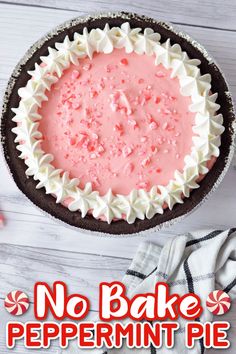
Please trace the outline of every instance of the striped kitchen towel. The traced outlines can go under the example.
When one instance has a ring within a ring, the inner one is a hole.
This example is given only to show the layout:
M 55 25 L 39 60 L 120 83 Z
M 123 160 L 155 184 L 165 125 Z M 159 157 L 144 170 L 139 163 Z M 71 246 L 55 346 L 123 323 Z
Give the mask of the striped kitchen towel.
M 205 307 L 206 300 L 210 292 L 217 289 L 221 289 L 230 294 L 232 300 L 236 295 L 236 228 L 225 231 L 218 230 L 209 232 L 201 232 L 189 233 L 188 235 L 178 236 L 167 242 L 165 246 L 161 247 L 155 244 L 146 242 L 141 243 L 133 260 L 123 280 L 127 290 L 127 295 L 131 297 L 137 294 L 149 292 L 154 292 L 156 282 L 167 282 L 171 288 L 171 292 L 183 295 L 190 292 L 198 295 L 201 299 L 204 310 L 201 316 L 198 320 L 203 323 L 212 320 L 212 314 Z M 148 349 L 128 349 L 124 344 L 122 349 L 102 350 L 89 350 L 95 354 L 111 354 L 115 353 L 124 354 L 132 353 L 147 354 L 164 353 L 185 354 L 200 354 L 204 353 L 203 341 L 199 340 L 192 350 L 185 348 L 185 320 L 180 319 L 179 322 L 180 327 L 175 337 L 175 346 L 171 349 L 162 348 L 158 349 L 152 347 Z M 60 352 L 73 354 L 78 353 L 89 352 L 85 350 L 78 349 L 75 342 L 70 348 Z

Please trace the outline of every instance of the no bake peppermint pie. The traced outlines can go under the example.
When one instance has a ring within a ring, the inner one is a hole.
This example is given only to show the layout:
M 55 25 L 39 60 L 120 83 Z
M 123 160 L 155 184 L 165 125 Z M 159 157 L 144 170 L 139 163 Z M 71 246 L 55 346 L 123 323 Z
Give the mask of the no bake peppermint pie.
M 110 27 L 107 23 L 104 29 L 83 30 L 83 34 L 75 33 L 72 41 L 67 35 L 62 42 L 55 43 L 55 48 L 48 47 L 48 55 L 41 57 L 41 64 L 35 64 L 35 69 L 29 72 L 31 77 L 26 86 L 19 89 L 20 102 L 18 107 L 13 109 L 15 115 L 13 121 L 18 124 L 13 130 L 20 156 L 27 166 L 26 173 L 37 181 L 37 188 L 44 188 L 46 193 L 55 196 L 55 203 L 61 203 L 72 212 L 80 211 L 83 218 L 87 214 L 109 223 L 116 220 L 126 220 L 129 224 L 134 223 L 136 219 L 152 218 L 155 214 L 162 214 L 166 208 L 172 209 L 176 203 L 184 203 L 184 199 L 189 197 L 192 190 L 199 187 L 199 183 L 212 167 L 219 154 L 221 135 L 224 131 L 222 114 L 216 114 L 220 107 L 217 101 L 217 93 L 211 90 L 211 74 L 202 75 L 199 68 L 200 60 L 190 59 L 187 53 L 178 44 L 171 43 L 169 38 L 162 44 L 160 35 L 148 27 L 143 31 L 139 28 L 131 28 L 129 22 L 125 22 L 119 27 Z

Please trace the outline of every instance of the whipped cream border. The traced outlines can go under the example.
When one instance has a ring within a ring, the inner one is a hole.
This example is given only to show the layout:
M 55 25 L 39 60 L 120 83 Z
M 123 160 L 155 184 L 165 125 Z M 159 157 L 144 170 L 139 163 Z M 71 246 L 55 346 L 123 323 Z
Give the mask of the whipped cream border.
M 17 149 L 21 152 L 20 158 L 24 159 L 27 166 L 26 175 L 31 176 L 39 182 L 36 188 L 45 188 L 47 194 L 55 195 L 57 203 L 62 203 L 69 198 L 68 208 L 72 211 L 80 211 L 83 218 L 89 212 L 96 218 L 104 217 L 109 224 L 114 219 L 124 218 L 129 224 L 133 223 L 137 217 L 142 220 L 146 217 L 150 220 L 156 213 L 163 214 L 165 205 L 172 209 L 175 204 L 184 202 L 183 197 L 189 197 L 191 190 L 199 187 L 198 178 L 208 172 L 207 162 L 213 157 L 219 157 L 220 137 L 224 130 L 222 114 L 215 114 L 220 107 L 216 102 L 217 93 L 211 94 L 211 78 L 209 74 L 201 75 L 199 67 L 200 61 L 196 59 L 190 59 L 178 44 L 171 45 L 169 38 L 165 43 L 160 44 L 160 35 L 148 27 L 142 33 L 140 28 L 130 28 L 128 21 L 119 27 L 109 27 L 108 23 L 104 29 L 94 29 L 89 32 L 85 26 L 83 34 L 75 33 L 72 41 L 66 36 L 63 42 L 55 44 L 55 49 L 49 47 L 49 55 L 40 58 L 44 66 L 35 64 L 35 70 L 28 72 L 32 77 L 25 87 L 20 88 L 18 92 L 21 98 L 18 108 L 12 109 L 15 114 L 13 120 L 18 126 L 12 129 L 16 136 Z M 185 164 L 183 172 L 175 171 L 174 178 L 165 186 L 153 186 L 149 192 L 142 190 L 132 190 L 129 195 L 114 195 L 110 189 L 105 196 L 100 196 L 98 192 L 92 190 L 91 183 L 87 183 L 84 189 L 78 188 L 79 180 L 75 178 L 71 179 L 69 173 L 56 168 L 51 164 L 53 156 L 44 152 L 41 148 L 41 140 L 42 136 L 38 128 L 41 117 L 37 112 L 43 101 L 47 100 L 46 92 L 61 76 L 70 63 L 78 64 L 80 58 L 88 56 L 91 60 L 94 52 L 111 53 L 114 48 L 125 48 L 127 53 L 134 52 L 138 54 L 155 55 L 155 65 L 162 64 L 168 69 L 172 69 L 172 77 L 178 77 L 182 95 L 191 97 L 192 102 L 188 109 L 196 114 L 195 119 L 193 142 L 191 153 L 184 158 Z

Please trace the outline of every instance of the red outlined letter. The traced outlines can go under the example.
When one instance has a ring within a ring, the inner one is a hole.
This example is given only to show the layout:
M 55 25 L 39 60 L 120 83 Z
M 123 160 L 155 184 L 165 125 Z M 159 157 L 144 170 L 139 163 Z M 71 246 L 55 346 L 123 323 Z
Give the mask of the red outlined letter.
M 101 320 L 105 321 L 109 321 L 113 319 L 120 319 L 124 318 L 127 314 L 128 310 L 128 299 L 125 295 L 125 287 L 122 283 L 118 282 L 106 283 L 104 282 L 100 284 L 99 291 L 99 304 L 100 302 L 99 311 L 99 316 Z
M 34 294 L 35 303 L 34 306 L 34 311 L 36 319 L 41 320 L 45 320 L 47 317 L 49 309 L 56 320 L 61 320 L 67 317 L 74 320 L 80 320 L 86 316 L 89 310 L 89 300 L 84 296 L 78 294 L 74 294 L 67 297 L 67 285 L 63 282 L 55 282 L 53 285 L 53 290 L 49 287 L 47 283 L 41 282 L 35 283 Z
M 204 333 L 204 325 L 200 323 L 196 322 L 191 322 L 186 324 L 186 347 L 189 348 L 193 348 L 195 340 L 198 340 L 203 337 Z
M 22 339 L 24 335 L 24 325 L 21 323 L 19 323 L 9 322 L 7 325 L 6 331 L 7 347 L 10 348 L 10 349 L 15 347 L 15 344 L 16 340 Z

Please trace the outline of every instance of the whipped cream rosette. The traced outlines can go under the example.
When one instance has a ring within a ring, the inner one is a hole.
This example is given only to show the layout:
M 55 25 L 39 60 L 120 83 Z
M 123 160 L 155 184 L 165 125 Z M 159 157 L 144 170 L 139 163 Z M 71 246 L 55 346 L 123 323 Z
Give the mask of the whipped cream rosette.
M 110 16 L 102 15 L 89 18 L 76 19 L 60 27 L 39 42 L 22 61 L 23 67 L 13 75 L 6 98 L 5 116 L 12 108 L 13 116 L 4 123 L 3 130 L 11 127 L 10 138 L 4 153 L 9 155 L 9 148 L 14 150 L 14 157 L 9 163 L 13 176 L 19 172 L 20 177 L 14 178 L 22 190 L 22 178 L 24 169 L 26 185 L 23 191 L 39 206 L 54 216 L 74 226 L 99 232 L 116 233 L 134 233 L 158 226 L 186 214 L 199 204 L 221 178 L 231 157 L 232 130 L 234 117 L 231 99 L 223 76 L 206 52 L 186 35 L 176 32 L 166 24 L 132 14 L 114 14 Z

